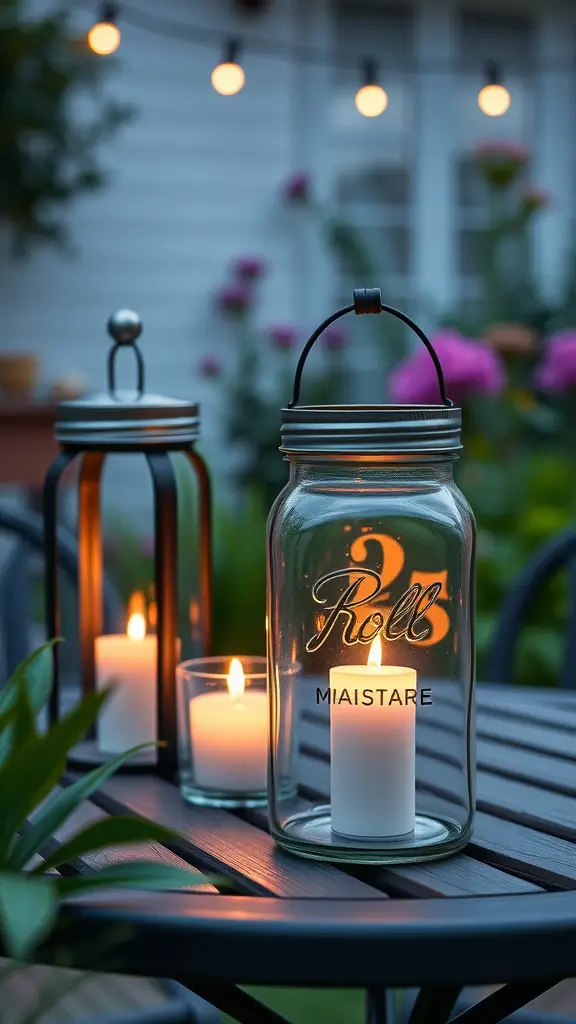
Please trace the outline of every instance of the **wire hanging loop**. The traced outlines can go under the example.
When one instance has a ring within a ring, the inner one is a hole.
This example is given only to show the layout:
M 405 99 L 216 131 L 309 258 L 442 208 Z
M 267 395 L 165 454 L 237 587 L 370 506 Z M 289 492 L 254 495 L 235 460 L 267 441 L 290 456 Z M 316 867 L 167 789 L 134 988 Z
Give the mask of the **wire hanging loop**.
M 399 319 L 412 329 L 425 346 L 433 362 L 437 376 L 441 400 L 446 407 L 453 407 L 453 402 L 447 397 L 445 382 L 442 367 L 436 352 L 429 339 L 419 326 L 409 317 L 400 310 L 382 303 L 380 289 L 355 289 L 353 295 L 353 304 L 342 308 L 323 321 L 308 339 L 300 356 L 295 373 L 294 381 L 293 396 L 287 407 L 292 408 L 299 402 L 302 375 L 307 358 L 314 344 L 323 332 L 339 318 L 353 311 L 358 315 L 388 313 Z
M 115 372 L 116 357 L 120 349 L 129 347 L 135 355 L 137 372 L 137 382 L 136 389 L 138 399 L 143 396 L 145 388 L 145 372 L 143 358 L 138 346 L 137 340 L 143 328 L 139 315 L 130 310 L 120 310 L 109 318 L 107 326 L 108 332 L 114 342 L 108 354 L 107 367 L 107 378 L 109 394 L 115 399 L 117 398 Z

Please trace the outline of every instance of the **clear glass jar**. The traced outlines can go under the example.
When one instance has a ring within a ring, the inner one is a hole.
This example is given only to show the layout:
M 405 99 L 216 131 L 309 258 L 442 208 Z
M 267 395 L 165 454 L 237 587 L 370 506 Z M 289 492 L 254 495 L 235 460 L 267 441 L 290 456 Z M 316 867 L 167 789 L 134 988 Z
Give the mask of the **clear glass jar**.
M 460 440 L 461 410 L 448 406 L 364 406 L 294 407 L 283 410 L 282 449 L 290 464 L 290 479 L 270 513 L 268 543 L 268 663 L 271 721 L 270 828 L 275 840 L 287 850 L 312 858 L 365 863 L 399 863 L 438 858 L 461 849 L 471 836 L 474 806 L 473 681 L 473 600 L 474 522 L 470 508 L 452 478 Z M 299 667 L 292 674 L 282 671 L 287 662 Z

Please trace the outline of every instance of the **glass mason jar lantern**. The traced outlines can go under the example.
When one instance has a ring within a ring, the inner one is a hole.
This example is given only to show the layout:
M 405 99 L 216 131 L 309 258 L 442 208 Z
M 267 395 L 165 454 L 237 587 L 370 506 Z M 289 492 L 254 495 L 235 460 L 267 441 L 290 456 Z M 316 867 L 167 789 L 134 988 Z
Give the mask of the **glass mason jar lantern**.
M 153 768 L 166 778 L 173 778 L 177 768 L 176 671 L 182 639 L 178 625 L 178 583 L 196 576 L 194 599 L 190 600 L 190 625 L 195 637 L 196 653 L 208 653 L 210 643 L 211 577 L 210 486 L 206 466 L 194 446 L 199 434 L 199 409 L 197 404 L 147 393 L 144 388 L 144 364 L 137 342 L 143 327 L 137 313 L 123 309 L 111 317 L 107 326 L 113 342 L 108 358 L 108 392 L 58 404 L 55 433 L 62 450 L 47 471 L 44 488 L 46 618 L 49 638 L 61 635 L 61 599 L 58 576 L 57 504 L 59 482 L 72 462 L 78 460 L 78 622 L 82 692 L 86 694 L 113 682 L 117 689 L 101 712 L 95 733 L 76 749 L 73 762 L 87 768 L 140 743 L 160 741 L 160 746 L 144 751 L 129 762 L 128 768 Z M 109 635 L 103 628 L 103 593 L 106 588 L 103 571 L 100 495 L 102 473 L 108 454 L 120 457 L 137 454 L 144 456 L 153 486 L 153 598 L 155 635 L 147 635 L 143 608 L 136 608 L 123 634 Z M 193 522 L 185 523 L 194 540 L 178 558 L 178 501 L 180 486 L 192 483 L 194 496 Z M 122 348 L 132 350 L 137 366 L 136 391 L 118 391 L 115 382 L 115 359 Z M 54 684 L 49 707 L 52 721 L 61 713 L 61 644 L 54 644 Z M 184 557 L 189 559 L 182 573 Z
M 271 768 L 269 812 L 272 835 L 283 848 L 310 858 L 367 863 L 399 863 L 438 858 L 463 848 L 471 834 L 474 805 L 473 689 L 473 576 L 475 527 L 471 510 L 452 477 L 460 446 L 461 411 L 446 397 L 441 365 L 427 337 L 407 316 L 381 303 L 380 291 L 356 290 L 353 304 L 330 317 L 307 341 L 296 372 L 293 401 L 282 412 L 282 451 L 290 466 L 290 480 L 271 510 L 268 531 L 268 665 L 271 712 Z M 345 313 L 391 313 L 409 325 L 427 347 L 437 371 L 442 405 L 298 406 L 301 374 L 309 351 L 326 326 Z

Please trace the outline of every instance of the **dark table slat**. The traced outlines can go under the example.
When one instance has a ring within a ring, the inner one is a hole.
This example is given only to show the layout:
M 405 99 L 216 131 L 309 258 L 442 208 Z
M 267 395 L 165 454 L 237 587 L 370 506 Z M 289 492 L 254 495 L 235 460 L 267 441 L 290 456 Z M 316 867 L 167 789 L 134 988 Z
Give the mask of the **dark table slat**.
M 183 801 L 177 788 L 161 780 L 125 775 L 111 779 L 95 797 L 97 803 L 112 813 L 127 812 L 152 818 L 181 832 L 183 837 L 177 849 L 184 856 L 190 856 L 210 872 L 224 875 L 233 880 L 240 891 L 284 897 L 297 896 L 370 899 L 386 899 L 384 894 L 328 864 L 313 864 L 289 855 L 278 849 L 270 836 L 254 826 L 225 811 L 190 806 Z
M 480 809 L 561 838 L 576 840 L 576 798 L 542 788 L 525 781 L 521 782 L 480 769 L 477 780 L 477 804 Z M 445 799 L 456 801 L 461 787 L 458 770 L 448 762 L 424 753 L 419 753 L 417 765 L 418 778 L 425 781 L 425 787 L 435 791 Z M 311 737 L 311 730 L 316 730 L 314 743 L 319 753 L 324 756 L 328 748 L 328 722 L 326 714 L 324 724 L 310 722 L 308 713 L 301 725 L 302 736 Z
M 494 695 L 490 694 L 488 686 L 479 686 L 477 690 L 476 703 L 478 708 L 492 714 L 507 717 L 520 721 L 525 721 L 564 731 L 573 731 L 576 727 L 576 700 L 573 704 L 568 701 L 560 706 L 555 702 L 543 698 L 538 699 L 530 695 L 530 688 L 517 687 L 517 692 L 498 693 Z
M 517 780 L 540 785 L 542 788 L 576 797 L 576 762 L 567 761 L 563 762 L 550 755 L 509 746 L 503 743 L 497 743 L 479 737 L 477 741 L 477 763 L 479 768 Z M 442 756 L 444 751 L 452 758 L 456 752 L 454 741 L 446 742 L 447 732 L 441 724 L 424 721 L 418 723 L 417 734 L 419 748 L 433 756 Z
M 536 885 L 469 856 L 464 852 L 443 860 L 433 861 L 419 865 L 395 865 L 385 869 L 377 868 L 366 869 L 366 877 L 374 879 L 374 883 L 392 894 L 423 897 L 446 896 L 498 895 L 508 893 L 536 893 L 542 890 Z M 329 790 L 329 763 L 303 755 L 300 759 L 300 776 L 302 783 L 321 797 L 326 795 Z
M 481 771 L 478 775 L 478 807 L 492 823 L 483 834 L 478 824 L 475 829 L 474 839 L 484 859 L 543 884 L 573 887 L 576 876 L 576 846 L 568 840 L 576 840 L 576 800 L 512 781 Z M 425 755 L 419 755 L 417 763 L 424 790 L 431 783 L 438 791 L 431 797 L 431 811 L 449 811 L 459 784 L 459 773 L 453 766 Z M 319 758 L 327 756 L 328 732 L 327 727 L 303 722 L 302 729 L 310 744 L 310 750 L 317 749 Z M 304 782 L 311 785 L 315 771 L 319 779 L 324 770 L 324 791 L 329 787 L 329 776 L 326 761 L 317 760 L 312 770 L 308 765 Z M 505 854 L 507 840 L 513 843 L 509 855 Z M 307 759 L 302 758 L 303 768 Z M 478 815 L 477 821 L 485 820 Z
M 101 870 L 108 867 L 136 860 L 147 860 L 175 866 L 199 875 L 199 870 L 156 842 L 145 842 L 119 847 L 109 847 L 77 858 L 71 866 L 80 873 L 86 873 Z M 50 851 L 60 846 L 89 825 L 108 817 L 107 813 L 87 800 L 80 806 L 54 834 L 48 847 Z M 183 887 L 184 891 L 211 893 L 217 894 L 218 890 L 207 880 Z

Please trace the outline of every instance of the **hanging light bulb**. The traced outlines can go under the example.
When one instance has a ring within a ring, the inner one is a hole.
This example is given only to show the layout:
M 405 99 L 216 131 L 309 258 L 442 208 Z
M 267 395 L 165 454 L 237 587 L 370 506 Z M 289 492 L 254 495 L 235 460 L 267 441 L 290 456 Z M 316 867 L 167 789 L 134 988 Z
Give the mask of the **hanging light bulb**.
M 478 95 L 478 105 L 481 111 L 485 114 L 492 117 L 499 117 L 506 113 L 511 104 L 511 97 L 507 88 L 502 85 L 500 72 L 498 66 L 495 62 L 491 61 L 486 66 L 486 83 L 480 91 Z
M 385 111 L 388 105 L 388 96 L 386 92 L 377 82 L 377 68 L 376 63 L 371 57 L 362 61 L 362 72 L 363 84 L 356 93 L 355 104 L 358 111 L 365 117 L 377 117 Z
M 108 55 L 116 51 L 120 45 L 121 35 L 116 23 L 118 15 L 118 5 L 114 3 L 101 3 L 100 8 L 100 16 L 97 21 L 88 32 L 87 41 L 91 50 L 98 55 Z
M 238 62 L 240 47 L 239 40 L 231 39 L 225 44 L 223 61 L 214 68 L 211 75 L 212 85 L 216 92 L 228 96 L 236 94 L 243 88 L 245 81 L 245 73 L 243 68 Z

